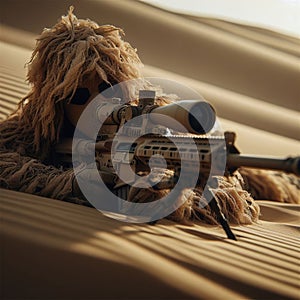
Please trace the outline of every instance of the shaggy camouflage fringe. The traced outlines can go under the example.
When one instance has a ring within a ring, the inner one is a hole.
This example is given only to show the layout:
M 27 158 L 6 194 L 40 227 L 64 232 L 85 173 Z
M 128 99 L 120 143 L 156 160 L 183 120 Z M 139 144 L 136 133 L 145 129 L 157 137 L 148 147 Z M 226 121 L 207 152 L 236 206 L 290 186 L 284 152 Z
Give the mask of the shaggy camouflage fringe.
M 17 111 L 9 128 L 1 124 L 0 139 L 1 147 L 3 147 L 3 133 L 5 139 L 4 143 L 10 148 L 17 149 L 20 141 L 31 145 L 28 155 L 37 157 L 43 160 L 47 158 L 52 147 L 59 139 L 64 119 L 63 103 L 71 99 L 78 87 L 89 87 L 91 83 L 95 81 L 99 82 L 103 81 L 112 84 L 140 77 L 141 62 L 134 48 L 122 39 L 123 30 L 110 25 L 98 26 L 95 22 L 76 18 L 71 7 L 67 16 L 63 16 L 60 21 L 54 27 L 44 30 L 37 40 L 28 68 L 27 80 L 32 87 L 28 95 L 21 100 Z
M 217 177 L 219 187 L 212 190 L 216 199 L 220 206 L 223 213 L 229 222 L 233 224 L 250 224 L 258 219 L 260 211 L 258 205 L 250 195 L 248 192 L 243 189 L 243 179 L 237 171 L 234 176 L 226 177 Z M 187 223 L 197 220 L 214 225 L 218 224 L 217 218 L 214 211 L 212 211 L 208 205 L 207 199 L 203 198 L 203 188 L 198 186 L 194 189 L 184 189 L 179 196 L 179 203 L 184 203 L 178 209 L 168 216 L 169 219 L 176 221 Z M 132 187 L 129 192 L 129 201 L 136 202 L 150 202 L 161 198 L 167 195 L 172 190 L 168 189 L 164 189 L 158 190 L 153 188 L 143 189 Z M 157 182 L 157 178 L 172 177 L 174 173 L 171 171 L 157 168 L 152 170 L 152 172 L 149 181 Z M 144 180 L 142 177 L 140 181 Z
M 6 188 L 85 205 L 90 205 L 80 194 L 76 188 L 76 182 L 72 170 L 64 170 L 51 165 L 52 153 L 55 145 L 61 138 L 65 116 L 64 106 L 71 98 L 78 87 L 89 87 L 92 83 L 102 81 L 112 84 L 140 77 L 140 69 L 141 63 L 135 49 L 122 39 L 122 30 L 110 25 L 99 26 L 90 20 L 77 19 L 73 12 L 71 7 L 68 15 L 63 17 L 53 28 L 45 29 L 38 39 L 30 61 L 28 65 L 28 81 L 31 85 L 31 91 L 20 102 L 17 110 L 6 120 L 0 123 L 0 187 Z M 234 177 L 219 177 L 219 188 L 215 191 L 215 195 L 225 215 L 231 223 L 248 224 L 258 219 L 259 208 L 250 195 L 243 187 L 240 180 Z M 208 206 L 198 205 L 202 201 L 201 188 L 197 187 L 193 190 L 183 190 L 181 196 L 183 205 L 168 217 L 176 221 L 188 221 L 198 219 L 211 224 L 217 224 L 215 216 Z M 143 193 L 139 190 L 131 189 L 129 197 L 131 201 L 149 202 L 154 197 L 159 198 L 169 191 L 168 189 L 157 191 L 150 189 Z M 250 188 L 254 183 L 253 174 L 243 172 Z M 161 105 L 170 102 L 165 96 L 159 99 Z M 287 191 L 284 200 L 293 199 Z M 258 181 L 263 182 L 265 179 L 263 175 Z M 260 193 L 259 197 L 266 198 Z
M 282 172 L 269 170 L 265 170 L 246 168 L 241 168 L 240 172 L 245 182 L 245 187 L 251 194 L 254 199 L 268 200 L 272 200 L 280 202 L 300 204 L 300 177 L 293 174 L 289 174 Z

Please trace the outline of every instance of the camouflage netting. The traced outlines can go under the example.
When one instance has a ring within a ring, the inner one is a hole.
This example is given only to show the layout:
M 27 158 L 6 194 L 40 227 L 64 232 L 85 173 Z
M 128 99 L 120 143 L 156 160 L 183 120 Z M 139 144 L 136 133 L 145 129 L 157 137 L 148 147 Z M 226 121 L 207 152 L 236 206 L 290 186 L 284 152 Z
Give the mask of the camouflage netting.
M 135 49 L 122 39 L 122 30 L 110 25 L 98 26 L 94 21 L 77 19 L 71 8 L 67 16 L 63 16 L 53 28 L 45 29 L 37 40 L 36 48 L 28 65 L 28 81 L 32 87 L 30 93 L 20 101 L 18 108 L 7 120 L 1 122 L 0 133 L 0 187 L 85 205 L 90 205 L 81 195 L 77 187 L 73 170 L 53 165 L 53 149 L 64 134 L 65 113 L 64 106 L 72 97 L 78 87 L 91 87 L 94 83 L 105 82 L 112 85 L 124 81 L 141 77 L 140 72 L 141 63 Z M 219 186 L 215 193 L 223 212 L 230 222 L 240 224 L 248 224 L 258 219 L 260 209 L 244 186 L 242 175 L 246 180 L 249 190 L 253 191 L 253 195 L 261 199 L 269 199 L 287 202 L 298 202 L 297 194 L 300 180 L 288 175 L 277 175 L 264 171 L 255 172 L 244 168 L 241 173 L 236 172 L 235 176 L 218 178 Z M 181 196 L 185 200 L 185 204 L 168 217 L 176 221 L 188 221 L 199 219 L 207 223 L 216 224 L 216 217 L 209 207 L 200 208 L 198 204 L 202 201 L 201 194 L 201 186 L 191 190 L 183 190 Z M 139 190 L 132 188 L 129 194 L 130 201 L 141 202 L 149 201 L 159 198 L 168 192 L 168 189 L 157 191 L 151 190 Z M 162 97 L 157 104 L 162 105 L 169 101 Z

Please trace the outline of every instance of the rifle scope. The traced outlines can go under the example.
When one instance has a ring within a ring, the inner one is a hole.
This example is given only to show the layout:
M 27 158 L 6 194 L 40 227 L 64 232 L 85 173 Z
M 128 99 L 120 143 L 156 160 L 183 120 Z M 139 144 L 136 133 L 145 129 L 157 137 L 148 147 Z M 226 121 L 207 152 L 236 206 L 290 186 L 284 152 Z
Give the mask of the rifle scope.
M 214 108 L 207 102 L 202 100 L 182 100 L 163 106 L 157 107 L 152 110 L 150 114 L 150 119 L 153 123 L 165 126 L 174 130 L 180 131 L 177 123 L 178 122 L 185 127 L 190 133 L 199 134 L 205 134 L 209 132 L 213 127 L 216 120 L 216 116 Z M 171 117 L 166 119 L 165 119 L 157 114 L 165 115 Z M 173 119 L 177 121 L 177 122 L 171 123 L 169 118 Z

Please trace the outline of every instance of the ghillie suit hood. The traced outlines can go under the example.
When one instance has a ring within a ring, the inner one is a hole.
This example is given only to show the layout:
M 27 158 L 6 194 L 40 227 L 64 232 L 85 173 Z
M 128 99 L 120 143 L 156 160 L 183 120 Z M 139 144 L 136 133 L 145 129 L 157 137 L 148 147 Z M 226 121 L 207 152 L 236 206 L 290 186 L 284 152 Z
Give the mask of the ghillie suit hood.
M 93 21 L 76 18 L 71 7 L 67 16 L 63 16 L 57 24 L 49 29 L 45 29 L 37 39 L 37 43 L 28 66 L 27 80 L 31 86 L 30 92 L 20 101 L 18 109 L 9 119 L 6 123 L 1 125 L 1 136 L 0 147 L 14 148 L 20 152 L 19 146 L 25 143 L 22 153 L 42 159 L 46 158 L 51 147 L 58 141 L 65 116 L 63 106 L 65 102 L 72 98 L 77 88 L 92 80 L 104 81 L 112 84 L 140 77 L 141 62 L 134 48 L 122 39 L 123 31 L 119 28 L 109 25 L 100 26 Z

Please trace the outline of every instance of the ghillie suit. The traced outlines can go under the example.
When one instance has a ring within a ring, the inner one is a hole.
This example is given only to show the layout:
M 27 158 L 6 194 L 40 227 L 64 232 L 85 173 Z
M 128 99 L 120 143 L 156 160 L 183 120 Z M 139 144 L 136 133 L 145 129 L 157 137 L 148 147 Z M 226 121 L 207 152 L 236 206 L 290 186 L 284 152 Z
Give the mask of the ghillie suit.
M 141 78 L 140 69 L 142 65 L 135 49 L 122 39 L 122 30 L 110 25 L 100 26 L 89 20 L 76 19 L 72 7 L 67 16 L 63 16 L 55 26 L 49 29 L 45 29 L 39 37 L 28 66 L 28 81 L 31 86 L 30 93 L 20 101 L 18 108 L 10 117 L 1 122 L 0 133 L 0 187 L 43 196 L 85 205 L 90 205 L 81 195 L 76 186 L 74 170 L 52 165 L 55 146 L 65 135 L 69 134 L 72 129 L 65 110 L 65 105 L 73 99 L 80 88 L 88 88 L 91 97 L 99 92 L 98 88 L 100 84 L 113 85 L 117 83 L 132 79 Z M 219 188 L 214 192 L 224 214 L 231 223 L 244 224 L 249 224 L 258 219 L 259 213 L 259 207 L 245 188 L 244 179 L 248 182 L 250 190 L 255 190 L 255 194 L 259 199 L 270 198 L 270 193 L 265 193 L 268 189 L 269 173 L 261 170 L 260 177 L 260 185 L 265 185 L 257 189 L 253 179 L 257 175 L 252 170 L 244 169 L 240 172 L 236 172 L 234 176 L 218 178 Z M 197 187 L 193 190 L 184 190 L 180 196 L 186 201 L 182 206 L 168 217 L 176 221 L 190 221 L 200 218 L 204 223 L 217 224 L 216 217 L 209 207 L 200 208 L 198 205 L 201 200 L 201 187 Z M 166 194 L 170 190 L 137 190 L 132 188 L 129 193 L 131 201 L 140 202 L 145 202 L 157 199 Z M 297 202 L 297 190 L 293 185 L 290 189 L 286 181 L 280 184 L 285 188 L 273 189 L 273 199 L 278 201 Z M 166 97 L 161 97 L 157 99 L 157 105 L 163 105 L 173 100 Z M 272 183 L 271 188 L 277 183 Z

